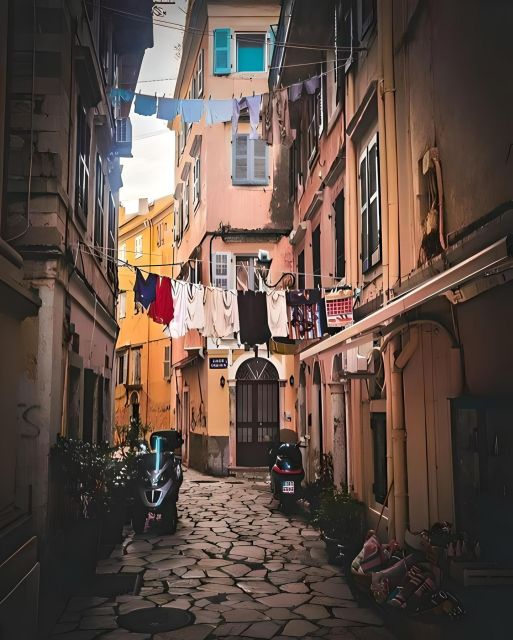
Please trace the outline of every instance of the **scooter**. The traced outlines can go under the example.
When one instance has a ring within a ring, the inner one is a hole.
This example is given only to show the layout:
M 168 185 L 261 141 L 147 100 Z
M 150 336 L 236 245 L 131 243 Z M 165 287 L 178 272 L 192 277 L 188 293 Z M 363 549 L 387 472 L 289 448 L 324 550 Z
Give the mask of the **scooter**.
M 305 476 L 300 448 L 304 446 L 300 443 L 279 443 L 269 451 L 270 459 L 269 467 L 271 479 L 271 490 L 275 499 L 279 501 L 281 509 L 286 513 L 291 513 L 302 493 L 302 488 L 301 484 Z
M 178 522 L 177 504 L 180 487 L 183 481 L 183 472 L 181 464 L 181 457 L 175 455 L 174 451 L 182 446 L 183 442 L 181 434 L 174 430 L 153 432 L 150 437 L 150 448 L 151 452 L 138 454 L 136 461 L 136 470 L 135 493 L 132 514 L 132 525 L 136 534 L 143 533 L 148 514 L 160 515 L 163 533 L 175 533 Z

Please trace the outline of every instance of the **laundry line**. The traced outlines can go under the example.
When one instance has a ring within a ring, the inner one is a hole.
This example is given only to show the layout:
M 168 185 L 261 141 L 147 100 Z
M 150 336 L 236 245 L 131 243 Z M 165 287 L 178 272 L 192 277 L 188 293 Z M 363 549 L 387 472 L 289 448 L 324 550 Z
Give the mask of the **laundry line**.
M 81 246 L 93 250 L 89 253 L 95 256 L 98 252 L 104 257 L 120 262 L 125 266 L 134 269 L 138 268 L 144 271 L 145 268 L 158 267 L 178 266 L 182 267 L 187 264 L 192 263 L 214 265 L 213 261 L 206 259 L 191 258 L 181 262 L 158 263 L 144 264 L 139 265 L 128 261 L 115 258 L 108 253 L 117 250 L 108 247 L 94 246 L 81 243 Z M 325 279 L 330 279 L 336 282 L 345 279 L 331 274 L 294 271 L 290 272 L 295 276 L 301 275 L 306 276 L 319 277 Z M 240 264 L 235 267 L 244 268 L 249 275 L 249 271 L 246 265 Z M 148 253 L 144 253 L 140 255 L 155 255 Z M 135 251 L 127 250 L 130 253 L 135 253 Z M 283 272 L 283 276 L 289 272 Z M 322 288 L 328 290 L 326 286 Z

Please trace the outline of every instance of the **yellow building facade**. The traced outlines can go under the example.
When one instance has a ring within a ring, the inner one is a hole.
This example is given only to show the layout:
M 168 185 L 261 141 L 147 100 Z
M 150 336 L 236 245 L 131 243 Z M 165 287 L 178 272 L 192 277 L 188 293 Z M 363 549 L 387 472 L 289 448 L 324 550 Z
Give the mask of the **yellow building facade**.
M 156 323 L 145 312 L 136 309 L 133 289 L 136 276 L 135 268 L 140 268 L 145 276 L 150 272 L 165 276 L 171 276 L 171 266 L 167 266 L 172 260 L 173 207 L 173 196 L 166 196 L 147 206 L 146 200 L 141 200 L 137 214 L 128 214 L 121 206 L 118 245 L 118 260 L 119 290 L 117 316 L 120 329 L 116 347 L 115 414 L 115 426 L 117 430 L 129 424 L 131 418 L 138 418 L 153 430 L 173 427 L 170 402 L 171 394 L 171 340 L 164 333 L 164 326 Z

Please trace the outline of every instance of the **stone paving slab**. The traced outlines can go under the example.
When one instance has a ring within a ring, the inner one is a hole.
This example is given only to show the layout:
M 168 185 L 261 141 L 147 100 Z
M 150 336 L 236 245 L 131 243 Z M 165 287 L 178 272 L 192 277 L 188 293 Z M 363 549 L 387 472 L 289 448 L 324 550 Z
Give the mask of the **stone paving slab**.
M 143 580 L 139 596 L 123 595 L 112 598 L 72 598 L 49 640 L 236 640 L 290 640 L 297 637 L 307 640 L 394 640 L 375 612 L 359 606 L 338 567 L 327 564 L 325 546 L 318 532 L 297 516 L 286 516 L 278 511 L 266 484 L 227 479 L 208 478 L 188 469 L 181 492 L 179 505 L 180 523 L 175 535 L 158 535 L 150 530 L 138 536 L 128 529 L 125 541 L 113 551 L 109 558 L 98 563 L 97 572 L 102 574 L 131 571 L 142 572 Z M 132 633 L 118 626 L 118 616 L 137 608 L 166 607 L 190 611 L 195 617 L 195 623 L 188 627 L 167 633 L 149 634 Z

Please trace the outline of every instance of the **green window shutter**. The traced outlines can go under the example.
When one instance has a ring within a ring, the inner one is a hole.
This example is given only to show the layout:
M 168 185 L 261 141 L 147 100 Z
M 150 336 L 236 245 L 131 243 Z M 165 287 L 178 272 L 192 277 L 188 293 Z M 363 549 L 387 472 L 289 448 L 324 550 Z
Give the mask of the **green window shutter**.
M 231 29 L 228 28 L 214 29 L 214 75 L 226 75 L 231 73 Z

